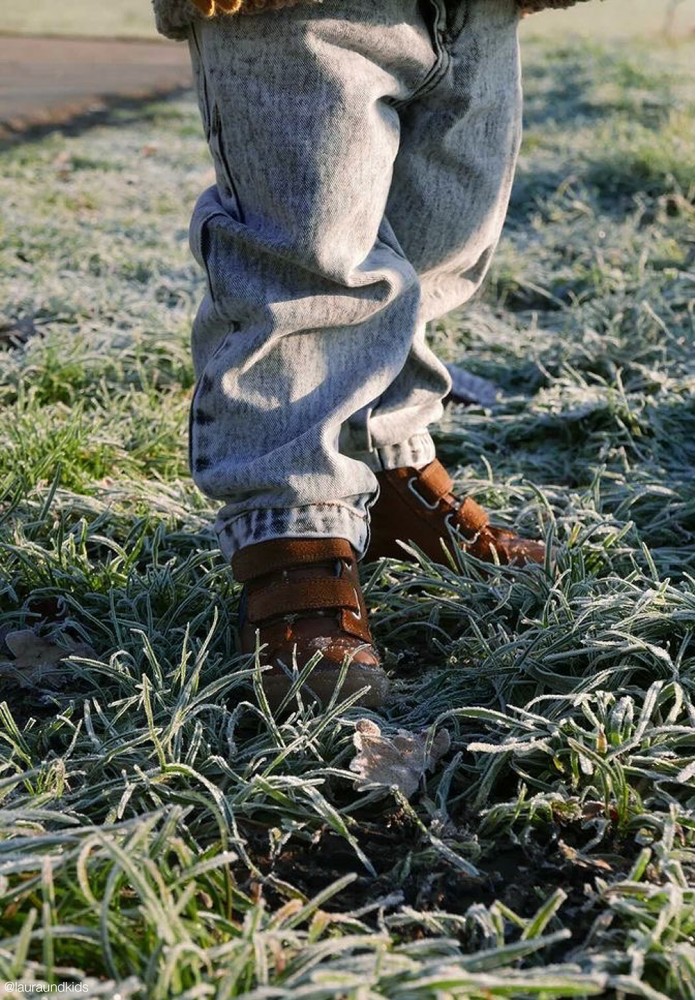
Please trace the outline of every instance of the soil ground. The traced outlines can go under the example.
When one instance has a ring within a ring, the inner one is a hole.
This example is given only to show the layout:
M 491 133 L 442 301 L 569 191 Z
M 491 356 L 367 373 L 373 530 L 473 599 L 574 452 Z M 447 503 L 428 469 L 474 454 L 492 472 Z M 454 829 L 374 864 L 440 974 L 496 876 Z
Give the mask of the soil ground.
M 57 127 L 68 127 L 85 118 L 91 119 L 115 106 L 175 92 L 191 85 L 191 76 L 186 46 L 177 43 L 22 36 L 0 36 L 0 140 L 10 140 L 32 131 L 44 132 Z

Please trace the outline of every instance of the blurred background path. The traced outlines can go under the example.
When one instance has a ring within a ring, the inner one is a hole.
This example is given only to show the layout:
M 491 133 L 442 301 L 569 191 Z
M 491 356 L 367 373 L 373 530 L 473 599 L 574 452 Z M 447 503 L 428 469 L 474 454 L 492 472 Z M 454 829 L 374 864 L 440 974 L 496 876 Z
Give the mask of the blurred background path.
M 168 42 L 156 35 L 150 5 L 142 0 L 112 0 L 107 4 L 90 0 L 34 0 L 3 11 L 0 39 L 0 141 L 12 141 L 56 128 L 80 128 L 107 111 L 188 88 L 192 82 L 186 45 Z M 609 0 L 605 3 L 581 4 L 567 11 L 552 11 L 525 19 L 521 35 L 590 35 L 594 37 L 672 37 L 676 42 L 693 33 L 694 9 L 689 0 Z
M 118 106 L 176 92 L 192 85 L 187 46 L 153 40 L 138 40 L 0 35 L 0 139 L 12 139 L 32 131 L 45 131 L 55 127 L 87 121 Z

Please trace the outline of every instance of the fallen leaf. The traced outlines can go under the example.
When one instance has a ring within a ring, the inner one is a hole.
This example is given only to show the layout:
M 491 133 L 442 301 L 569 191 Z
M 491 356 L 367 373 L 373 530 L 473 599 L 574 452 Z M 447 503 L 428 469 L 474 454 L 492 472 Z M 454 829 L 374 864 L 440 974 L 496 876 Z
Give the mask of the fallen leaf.
M 604 871 L 611 871 L 613 866 L 599 856 L 591 857 L 565 843 L 564 841 L 559 839 L 558 844 L 558 850 L 562 857 L 581 868 L 588 869 L 598 869 Z
M 605 803 L 593 800 L 588 800 L 583 804 L 582 813 L 583 819 L 590 820 L 600 816 L 604 816 L 606 812 L 606 808 Z
M 407 798 L 415 793 L 426 770 L 432 770 L 437 762 L 449 750 L 450 738 L 448 732 L 443 729 L 437 731 L 429 746 L 428 730 L 416 734 L 400 729 L 394 737 L 383 736 L 378 725 L 370 720 L 364 719 L 357 722 L 353 741 L 358 753 L 350 764 L 350 769 L 356 773 L 356 786 L 358 790 L 397 787 Z
M 71 656 L 95 658 L 97 654 L 89 645 L 61 637 L 63 644 L 58 644 L 55 640 L 38 636 L 31 628 L 8 633 L 4 638 L 5 644 L 15 659 L 0 661 L 0 678 L 7 677 L 15 679 L 22 688 L 43 687 L 60 688 L 66 683 L 70 675 L 62 661 Z

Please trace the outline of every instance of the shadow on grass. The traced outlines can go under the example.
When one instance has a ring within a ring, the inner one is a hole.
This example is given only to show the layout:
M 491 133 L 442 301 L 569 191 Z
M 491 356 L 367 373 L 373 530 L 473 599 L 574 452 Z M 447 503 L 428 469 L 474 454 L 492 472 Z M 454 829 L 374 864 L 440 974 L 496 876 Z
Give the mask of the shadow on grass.
M 90 100 L 46 111 L 45 117 L 27 119 L 16 122 L 0 122 L 0 152 L 18 145 L 38 142 L 55 132 L 70 136 L 77 136 L 96 126 L 121 127 L 140 122 L 156 115 L 155 109 L 148 106 L 154 103 L 176 99 L 191 92 L 190 84 L 183 84 L 151 89 L 132 95 L 112 94 L 101 95 Z

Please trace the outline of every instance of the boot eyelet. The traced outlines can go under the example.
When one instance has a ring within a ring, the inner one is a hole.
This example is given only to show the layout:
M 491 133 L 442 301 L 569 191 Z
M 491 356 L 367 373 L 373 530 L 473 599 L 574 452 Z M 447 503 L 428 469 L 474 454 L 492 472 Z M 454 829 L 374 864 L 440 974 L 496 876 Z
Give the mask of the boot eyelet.
M 407 487 L 423 506 L 430 510 L 437 510 L 440 504 L 440 500 L 436 499 L 434 503 L 428 502 L 417 490 L 414 485 L 417 481 L 417 477 L 414 476 L 407 481 Z

